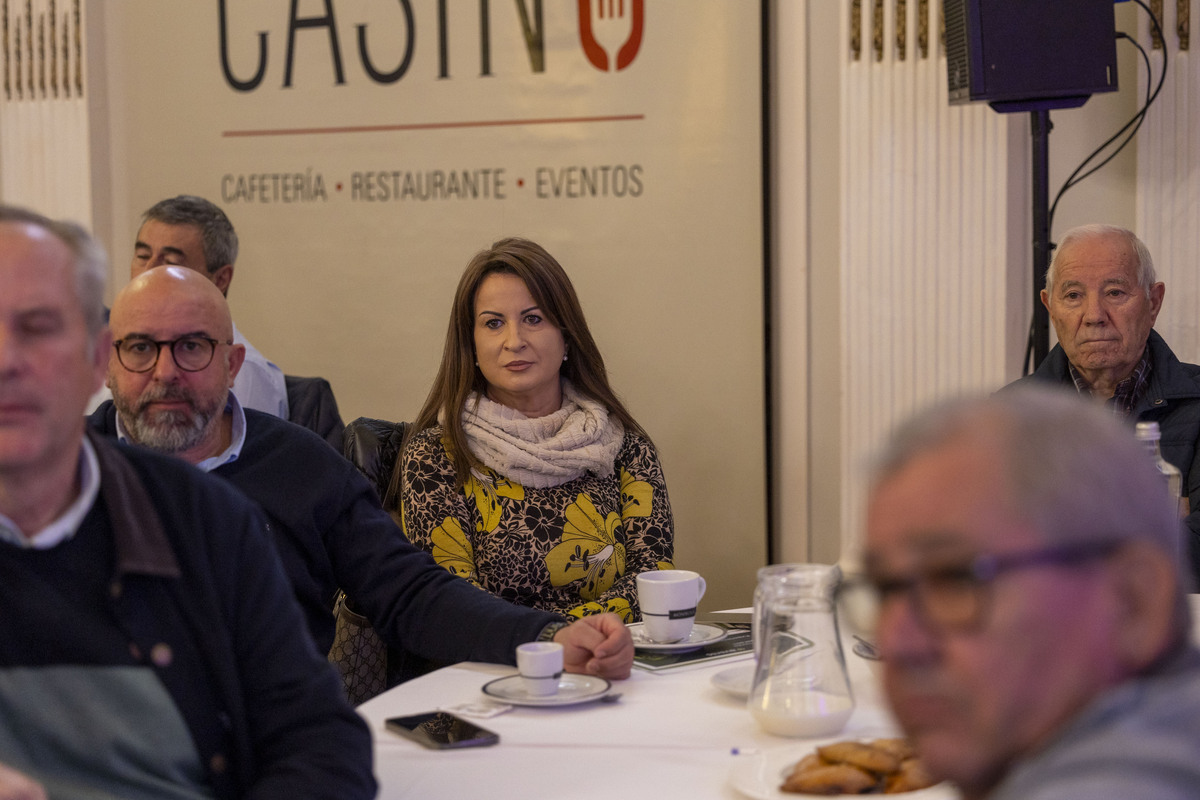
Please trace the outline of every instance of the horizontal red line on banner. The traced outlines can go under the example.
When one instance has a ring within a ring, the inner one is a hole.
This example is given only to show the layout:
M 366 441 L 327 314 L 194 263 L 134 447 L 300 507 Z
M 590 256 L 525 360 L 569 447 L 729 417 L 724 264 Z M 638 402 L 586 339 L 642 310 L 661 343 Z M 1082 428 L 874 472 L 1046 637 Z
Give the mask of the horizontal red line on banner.
M 251 137 L 380 132 L 488 127 L 584 123 L 636 121 L 645 119 L 643 113 L 623 115 L 503 120 L 488 120 L 455 122 L 333 127 L 247 130 L 232 130 L 223 132 L 222 137 Z

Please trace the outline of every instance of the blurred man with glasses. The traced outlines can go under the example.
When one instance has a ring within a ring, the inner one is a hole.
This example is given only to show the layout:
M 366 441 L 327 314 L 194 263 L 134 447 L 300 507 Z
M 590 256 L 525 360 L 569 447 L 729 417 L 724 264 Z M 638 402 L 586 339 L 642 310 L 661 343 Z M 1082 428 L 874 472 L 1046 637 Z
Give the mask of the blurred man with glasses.
M 957 401 L 923 413 L 899 431 L 880 460 L 869 499 L 865 559 L 866 583 L 877 600 L 877 635 L 884 662 L 885 689 L 895 713 L 934 773 L 957 783 L 967 798 L 1194 798 L 1200 790 L 1200 654 L 1189 642 L 1188 575 L 1179 520 L 1158 473 L 1130 432 L 1099 408 L 1048 389 L 1022 388 L 985 399 Z
M 631 636 L 615 614 L 600 615 L 572 623 L 557 615 L 516 606 L 479 590 L 442 569 L 426 554 L 410 545 L 358 470 L 311 431 L 242 406 L 232 387 L 243 356 L 242 346 L 231 342 L 232 326 L 227 302 L 216 287 L 192 270 L 161 266 L 136 277 L 116 297 L 109 322 L 115 344 L 108 364 L 108 383 L 114 397 L 91 414 L 90 423 L 96 431 L 181 458 L 230 482 L 266 512 L 276 543 L 319 650 L 327 653 L 335 637 L 333 605 L 338 588 L 350 595 L 386 643 L 434 661 L 477 660 L 514 664 L 517 645 L 543 637 L 564 643 L 566 669 L 618 678 L 628 677 L 634 656 Z

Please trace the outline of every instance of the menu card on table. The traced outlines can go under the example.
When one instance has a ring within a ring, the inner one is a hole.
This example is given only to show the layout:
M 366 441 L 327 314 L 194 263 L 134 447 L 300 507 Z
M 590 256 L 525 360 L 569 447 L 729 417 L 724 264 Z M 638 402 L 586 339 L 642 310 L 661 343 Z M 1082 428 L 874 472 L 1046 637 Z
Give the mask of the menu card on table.
M 654 672 L 717 661 L 752 654 L 753 648 L 749 623 L 739 622 L 706 622 L 706 624 L 721 628 L 727 631 L 726 637 L 696 650 L 681 652 L 655 652 L 639 650 L 635 653 L 634 666 L 640 669 Z

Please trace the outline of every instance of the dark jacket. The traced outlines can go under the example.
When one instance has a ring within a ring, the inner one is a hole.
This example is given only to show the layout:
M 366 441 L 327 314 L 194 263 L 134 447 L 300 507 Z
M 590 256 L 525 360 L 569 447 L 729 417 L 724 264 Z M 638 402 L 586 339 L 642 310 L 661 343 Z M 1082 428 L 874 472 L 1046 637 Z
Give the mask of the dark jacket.
M 319 649 L 327 653 L 334 639 L 333 599 L 338 588 L 345 590 L 359 610 L 391 646 L 438 662 L 471 660 L 513 664 L 517 645 L 534 640 L 546 624 L 561 619 L 556 615 L 515 606 L 480 590 L 438 566 L 429 555 L 411 545 L 389 514 L 383 510 L 374 490 L 352 464 L 312 432 L 266 414 L 246 409 L 247 437 L 239 458 L 211 472 L 233 484 L 266 512 L 280 555 Z M 88 420 L 97 431 L 116 436 L 115 407 L 108 400 Z
M 1200 366 L 1181 362 L 1158 333 L 1151 329 L 1149 338 L 1152 366 L 1148 389 L 1134 409 L 1130 419 L 1131 424 L 1140 421 L 1158 421 L 1161 432 L 1160 446 L 1164 458 L 1181 470 L 1183 492 L 1189 501 L 1190 512 L 1185 521 L 1187 526 L 1191 561 L 1196 581 L 1200 583 L 1200 436 Z M 1047 382 L 1074 387 L 1068 369 L 1068 360 L 1060 344 L 1056 345 L 1033 374 L 1019 380 L 1016 385 L 1027 381 Z
M 188 726 L 217 798 L 282 797 L 371 798 L 376 789 L 371 770 L 371 741 L 366 725 L 343 700 L 339 680 L 303 632 L 303 621 L 275 554 L 263 535 L 261 514 L 239 494 L 177 460 L 112 445 L 93 436 L 101 472 L 101 495 L 118 555 L 111 596 L 114 617 L 143 655 L 168 647 L 174 658 L 154 667 Z

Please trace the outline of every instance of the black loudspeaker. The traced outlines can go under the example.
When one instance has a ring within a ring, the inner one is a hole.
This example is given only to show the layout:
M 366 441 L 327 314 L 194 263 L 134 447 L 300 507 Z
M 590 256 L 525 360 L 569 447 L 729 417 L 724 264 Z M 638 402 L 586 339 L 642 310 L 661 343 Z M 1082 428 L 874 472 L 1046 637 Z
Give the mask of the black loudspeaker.
M 1083 104 L 1091 94 L 1117 90 L 1116 38 L 1114 0 L 944 0 L 945 41 L 948 64 L 949 100 L 953 104 L 987 100 L 995 110 L 1003 112 L 1075 107 Z

